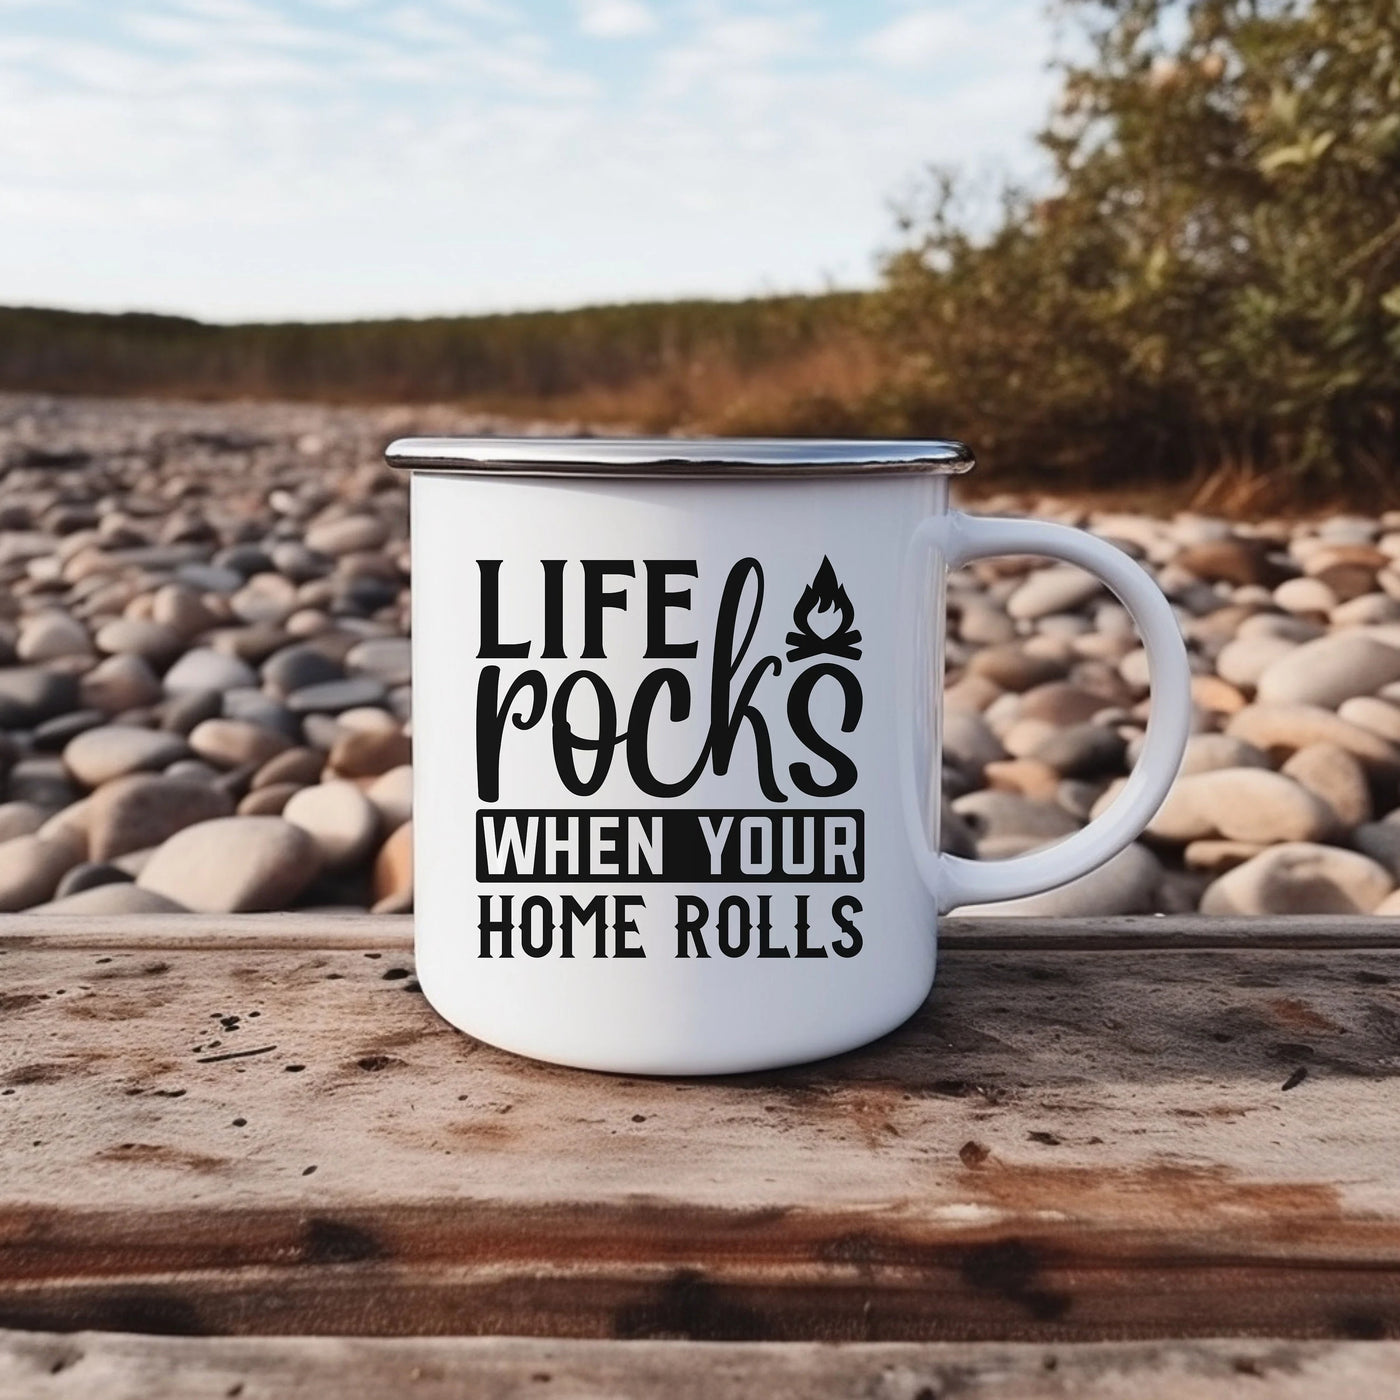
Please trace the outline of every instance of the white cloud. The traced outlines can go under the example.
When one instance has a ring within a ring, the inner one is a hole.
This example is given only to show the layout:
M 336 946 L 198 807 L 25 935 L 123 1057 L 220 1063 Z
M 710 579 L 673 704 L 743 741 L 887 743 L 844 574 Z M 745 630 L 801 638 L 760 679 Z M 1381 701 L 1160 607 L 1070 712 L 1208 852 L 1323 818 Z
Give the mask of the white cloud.
M 975 26 L 957 10 L 945 7 L 916 10 L 903 15 L 867 36 L 860 46 L 862 54 L 883 65 L 900 68 L 922 67 L 942 59 L 955 58 L 975 35 Z M 1004 17 L 998 16 L 996 22 L 998 29 L 1005 25 Z
M 578 0 L 576 6 L 580 31 L 593 36 L 605 38 L 628 38 L 651 33 L 657 26 L 655 15 L 642 0 Z
M 103 12 L 104 0 L 67 0 L 109 20 L 60 39 L 42 24 L 9 23 L 0 37 L 0 302 L 164 309 L 225 318 L 412 314 L 695 294 L 739 295 L 870 281 L 874 251 L 893 236 L 887 201 L 928 161 L 1024 162 L 1050 94 L 1028 0 L 964 0 L 966 45 L 910 71 L 838 35 L 833 0 L 691 0 L 626 48 L 628 82 L 618 82 L 616 49 L 577 42 L 568 12 L 549 27 L 508 0 L 383 0 L 346 15 L 341 0 L 140 0 Z

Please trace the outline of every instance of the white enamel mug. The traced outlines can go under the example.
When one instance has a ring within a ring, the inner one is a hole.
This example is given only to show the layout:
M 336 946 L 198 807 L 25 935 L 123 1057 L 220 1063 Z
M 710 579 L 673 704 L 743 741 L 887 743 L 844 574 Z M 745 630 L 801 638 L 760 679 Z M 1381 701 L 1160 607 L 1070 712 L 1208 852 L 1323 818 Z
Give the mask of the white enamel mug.
M 444 439 L 395 441 L 387 459 L 412 473 L 416 963 L 425 996 L 452 1025 L 512 1052 L 574 1066 L 639 1074 L 718 1074 L 800 1063 L 857 1047 L 897 1027 L 924 1001 L 934 980 L 938 912 L 1043 891 L 1095 869 L 1137 837 L 1165 796 L 1182 756 L 1190 717 L 1189 668 L 1172 610 L 1145 572 L 1111 544 L 1054 523 L 971 517 L 949 509 L 949 478 L 973 465 L 959 443 L 921 442 Z M 1150 661 L 1153 705 L 1144 747 L 1128 783 L 1108 811 L 1059 844 L 1004 861 L 976 862 L 939 852 L 940 728 L 946 572 L 972 559 L 1025 552 L 1047 555 L 1094 571 L 1133 613 Z

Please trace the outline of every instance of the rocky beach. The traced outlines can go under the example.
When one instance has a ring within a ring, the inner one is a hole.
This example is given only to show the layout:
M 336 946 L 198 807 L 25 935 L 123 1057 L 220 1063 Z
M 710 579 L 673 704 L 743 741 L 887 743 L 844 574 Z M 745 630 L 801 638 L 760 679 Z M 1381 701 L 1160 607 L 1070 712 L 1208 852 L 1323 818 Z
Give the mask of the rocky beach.
M 506 426 L 444 409 L 376 410 L 294 405 L 206 405 L 0 395 L 0 911 L 62 913 L 249 912 L 302 908 L 411 910 L 412 744 L 407 491 L 381 463 L 384 443 L 402 433 L 490 432 Z M 1239 522 L 1186 513 L 1167 519 L 1022 497 L 979 501 L 977 508 L 1061 519 L 1111 540 L 1147 566 L 1176 607 L 1194 668 L 1193 737 L 1175 790 L 1143 838 L 1101 870 L 1060 890 L 997 908 L 1039 914 L 1400 912 L 1400 513 Z M 1064 565 L 1011 557 L 970 566 L 950 581 L 944 844 L 988 859 L 1019 853 L 1073 832 L 1111 801 L 1140 747 L 1148 703 L 1145 658 L 1126 613 L 1094 579 Z

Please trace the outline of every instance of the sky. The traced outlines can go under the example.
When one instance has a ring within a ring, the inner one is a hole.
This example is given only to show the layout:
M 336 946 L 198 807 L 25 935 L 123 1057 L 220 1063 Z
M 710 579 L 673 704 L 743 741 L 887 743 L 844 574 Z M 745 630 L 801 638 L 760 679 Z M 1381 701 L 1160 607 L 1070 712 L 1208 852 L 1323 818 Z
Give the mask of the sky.
M 910 194 L 929 162 L 956 165 L 984 182 L 998 171 L 1034 179 L 1039 161 L 1030 138 L 1049 108 L 1051 34 L 1038 0 L 0 0 L 0 303 L 173 312 L 224 321 L 463 313 L 689 296 L 737 296 L 869 285 L 896 235 L 891 205 Z

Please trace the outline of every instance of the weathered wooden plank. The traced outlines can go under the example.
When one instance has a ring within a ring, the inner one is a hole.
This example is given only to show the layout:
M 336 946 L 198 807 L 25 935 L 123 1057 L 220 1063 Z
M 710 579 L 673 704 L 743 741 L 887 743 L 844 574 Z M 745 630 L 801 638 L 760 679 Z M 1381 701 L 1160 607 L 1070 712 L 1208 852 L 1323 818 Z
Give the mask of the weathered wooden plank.
M 1400 919 L 1342 915 L 1253 918 L 1154 915 L 1086 919 L 952 918 L 943 921 L 939 943 L 943 950 L 1127 951 L 1243 948 L 1252 949 L 1400 948 Z M 222 951 L 288 948 L 409 950 L 412 946 L 412 919 L 401 915 L 280 913 L 259 915 L 100 916 L 0 915 L 0 948 L 107 948 Z
M 1210 1334 L 1373 1337 L 1400 1331 L 1400 954 L 1390 948 L 1117 950 L 948 949 L 931 1002 L 902 1030 L 867 1050 L 811 1067 L 719 1081 L 645 1080 L 585 1074 L 522 1061 L 468 1039 L 438 1021 L 417 992 L 407 951 L 267 939 L 259 946 L 89 946 L 59 936 L 0 952 L 0 1326 L 192 1333 L 484 1333 L 732 1339 L 1082 1339 Z
M 1400 1343 L 1363 1343 L 1216 1341 L 1058 1345 L 1012 1344 L 905 1344 L 867 1345 L 578 1342 L 504 1338 L 367 1339 L 291 1338 L 156 1339 L 126 1335 L 0 1333 L 0 1400 L 230 1400 L 270 1400 L 332 1393 L 340 1400 L 371 1400 L 407 1392 L 417 1400 L 535 1400 L 551 1395 L 609 1400 L 750 1400 L 944 1400 L 1164 1400 L 1355 1400 L 1395 1393 L 1400 1386 Z

